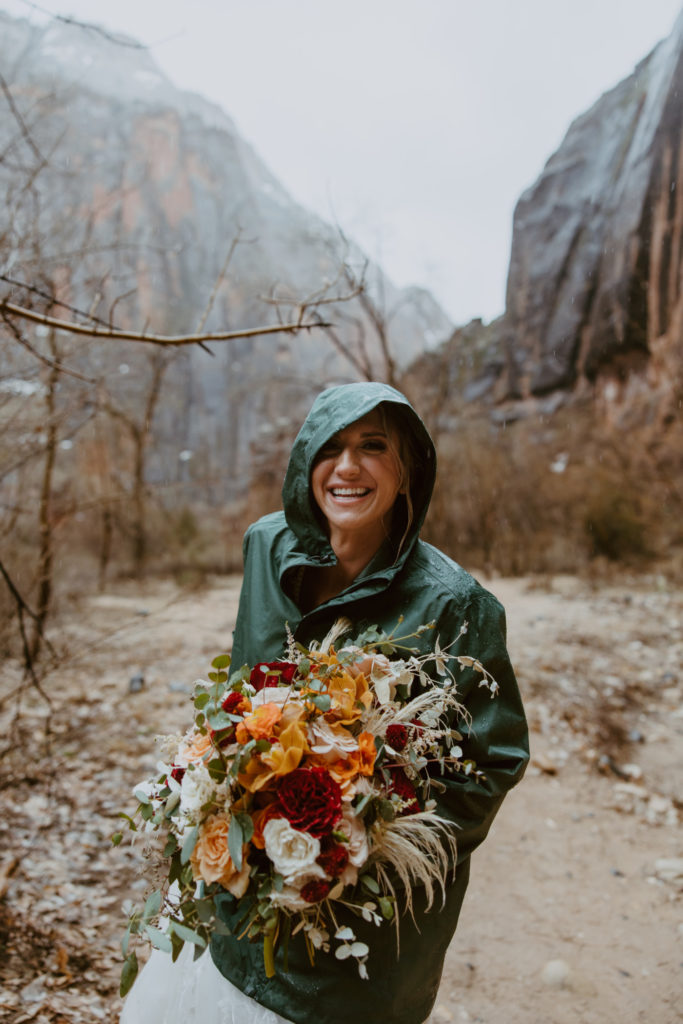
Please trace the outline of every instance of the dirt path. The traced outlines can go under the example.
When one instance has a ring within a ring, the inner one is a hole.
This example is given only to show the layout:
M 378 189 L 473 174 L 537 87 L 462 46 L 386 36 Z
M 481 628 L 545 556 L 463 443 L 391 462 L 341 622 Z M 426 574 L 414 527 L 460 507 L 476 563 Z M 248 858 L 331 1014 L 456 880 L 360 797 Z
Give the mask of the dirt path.
M 472 880 L 457 934 L 449 952 L 434 1022 L 478 1021 L 487 1024 L 670 1024 L 681 1019 L 683 1000 L 683 837 L 679 821 L 683 752 L 683 593 L 655 580 L 598 589 L 568 577 L 542 586 L 528 580 L 494 580 L 487 583 L 508 608 L 510 650 L 527 700 L 535 759 L 522 785 L 507 799 L 488 840 L 474 857 Z M 240 579 L 227 577 L 194 594 L 181 594 L 169 583 L 139 591 L 128 588 L 85 601 L 54 638 L 72 660 L 47 680 L 53 702 L 51 712 L 29 692 L 18 725 L 7 707 L 1 725 L 15 737 L 12 756 L 5 759 L 0 856 L 0 894 L 0 1020 L 13 1024 L 115 1023 L 123 898 L 140 896 L 146 886 L 137 850 L 108 846 L 120 810 L 130 808 L 130 788 L 154 766 L 153 733 L 175 730 L 189 722 L 188 694 L 194 678 L 205 674 L 210 659 L 227 645 L 235 613 Z M 48 715 L 53 736 L 50 756 L 37 756 L 38 737 Z M 0 694 L 9 693 L 20 680 L 15 669 L 5 666 Z

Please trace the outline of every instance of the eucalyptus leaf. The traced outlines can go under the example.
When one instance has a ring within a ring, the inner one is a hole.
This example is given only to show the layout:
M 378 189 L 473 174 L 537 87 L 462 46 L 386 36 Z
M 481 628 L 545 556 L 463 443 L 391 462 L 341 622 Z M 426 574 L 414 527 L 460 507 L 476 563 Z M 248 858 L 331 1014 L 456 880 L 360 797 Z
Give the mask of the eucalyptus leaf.
M 378 883 L 372 876 L 368 875 L 363 875 L 361 878 L 362 885 L 377 896 L 380 892 L 380 889 Z
M 121 998 L 125 997 L 130 990 L 138 973 L 138 963 L 135 951 L 132 951 L 126 958 L 123 965 L 121 973 L 119 991 Z
M 173 949 L 171 940 L 167 933 L 150 925 L 145 925 L 144 930 L 150 941 L 154 947 L 164 952 L 171 953 Z
M 196 844 L 198 836 L 198 827 L 193 827 L 187 834 L 183 842 L 180 859 L 182 865 L 187 865 Z
M 172 921 L 169 926 L 170 930 L 185 942 L 189 942 L 204 948 L 207 946 L 206 939 L 196 932 L 187 927 L 176 922 Z
M 309 697 L 309 700 L 322 712 L 328 711 L 331 707 L 331 697 L 327 694 L 320 694 Z
M 230 666 L 231 662 L 231 657 L 227 654 L 221 654 L 214 658 L 211 663 L 213 668 L 220 669 L 224 669 Z
M 143 922 L 147 922 L 157 915 L 160 911 L 162 903 L 162 894 L 160 890 L 156 890 L 147 898 L 142 915 Z
M 228 846 L 231 859 L 236 870 L 240 871 L 242 867 L 242 849 L 244 841 L 243 830 L 240 821 L 241 815 L 233 814 L 231 817 L 228 832 Z
M 238 819 L 242 832 L 243 838 L 243 842 L 248 843 L 252 838 L 254 830 L 253 819 L 248 813 L 242 812 L 236 812 L 232 817 Z

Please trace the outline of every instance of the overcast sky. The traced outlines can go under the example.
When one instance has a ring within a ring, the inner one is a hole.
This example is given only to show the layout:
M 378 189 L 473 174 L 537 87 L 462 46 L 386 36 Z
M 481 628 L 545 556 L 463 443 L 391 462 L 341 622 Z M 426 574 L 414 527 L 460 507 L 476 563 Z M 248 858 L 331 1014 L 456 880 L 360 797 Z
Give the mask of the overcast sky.
M 502 312 L 514 205 L 521 192 L 534 181 L 574 118 L 628 73 L 673 26 L 682 0 L 55 0 L 0 0 L 0 10 L 44 21 L 37 9 L 76 17 L 127 33 L 147 44 L 162 69 L 180 87 L 191 89 L 219 103 L 293 196 L 328 219 L 336 219 L 400 285 L 415 283 L 429 287 L 456 323 L 481 315 L 487 321 Z

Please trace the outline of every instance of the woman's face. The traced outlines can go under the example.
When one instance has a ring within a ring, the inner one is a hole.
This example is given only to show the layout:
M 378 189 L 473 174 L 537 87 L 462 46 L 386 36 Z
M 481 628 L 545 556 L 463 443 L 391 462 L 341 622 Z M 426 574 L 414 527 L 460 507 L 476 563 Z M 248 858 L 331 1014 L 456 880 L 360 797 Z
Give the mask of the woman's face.
M 379 410 L 374 410 L 332 437 L 318 453 L 312 473 L 311 482 L 314 499 L 331 527 L 345 531 L 383 531 L 389 520 L 385 519 L 392 508 L 400 489 L 401 470 L 397 456 L 397 439 L 385 429 Z

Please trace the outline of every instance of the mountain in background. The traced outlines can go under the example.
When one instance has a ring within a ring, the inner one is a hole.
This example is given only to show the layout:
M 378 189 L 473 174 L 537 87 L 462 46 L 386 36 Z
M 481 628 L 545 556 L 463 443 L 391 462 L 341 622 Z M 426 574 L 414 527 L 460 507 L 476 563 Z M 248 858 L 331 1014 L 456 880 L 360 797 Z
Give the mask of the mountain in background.
M 458 330 L 439 352 L 425 355 L 411 370 L 446 419 L 465 403 L 482 403 L 494 422 L 511 422 L 521 417 L 546 416 L 578 400 L 592 400 L 602 419 L 621 429 L 640 423 L 659 435 L 679 428 L 683 383 L 683 11 L 671 32 L 628 76 L 573 122 L 557 152 L 550 157 L 537 181 L 520 197 L 515 210 L 505 314 L 489 326 L 476 321 Z
M 0 65 L 17 118 L 1 96 L 0 181 L 6 200 L 0 218 L 0 268 L 7 277 L 32 284 L 121 327 L 174 335 L 195 330 L 210 303 L 204 331 L 229 330 L 277 322 L 273 297 L 290 300 L 279 307 L 284 321 L 296 318 L 296 302 L 324 290 L 326 299 L 351 293 L 367 262 L 359 247 L 342 239 L 339 231 L 293 201 L 221 109 L 198 96 L 173 87 L 144 48 L 131 39 L 115 40 L 97 28 L 55 21 L 42 28 L 0 13 Z M 453 325 L 429 293 L 419 288 L 396 289 L 375 264 L 366 265 L 367 292 L 348 302 L 321 306 L 320 314 L 335 324 L 335 337 L 320 329 L 289 336 L 284 334 L 210 345 L 213 356 L 196 347 L 176 353 L 164 373 L 163 395 L 157 405 L 155 446 L 150 471 L 157 480 L 212 478 L 212 496 L 218 500 L 243 492 L 255 452 L 267 453 L 280 435 L 290 438 L 315 393 L 328 383 L 357 379 L 364 373 L 387 378 L 387 354 L 399 369 L 450 334 Z M 146 347 L 121 342 L 63 341 L 73 363 L 101 380 L 132 416 L 153 385 L 152 357 Z M 17 301 L 43 307 L 39 298 L 6 284 L 2 291 Z M 63 309 L 53 307 L 52 314 L 68 318 Z

